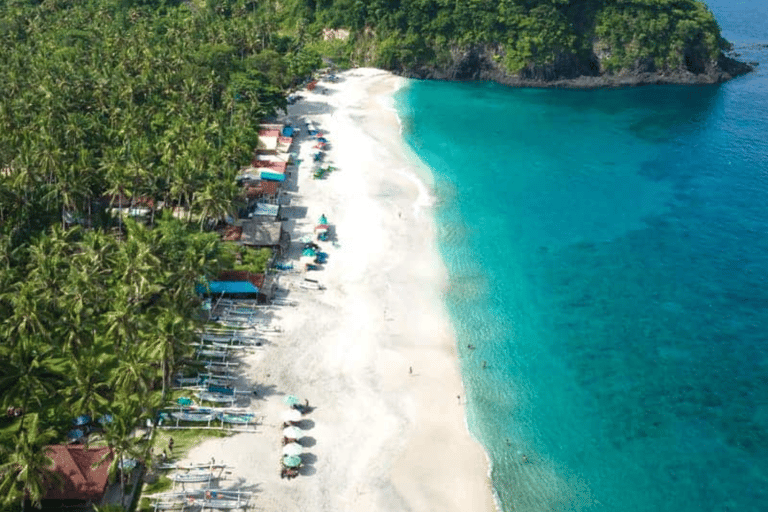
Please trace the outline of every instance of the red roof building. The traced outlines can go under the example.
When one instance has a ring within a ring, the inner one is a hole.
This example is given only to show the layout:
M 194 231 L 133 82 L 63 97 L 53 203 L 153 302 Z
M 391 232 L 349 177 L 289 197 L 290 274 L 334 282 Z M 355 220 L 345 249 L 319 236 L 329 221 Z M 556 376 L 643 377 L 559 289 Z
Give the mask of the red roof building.
M 253 167 L 260 168 L 268 168 L 273 170 L 274 172 L 285 173 L 287 169 L 287 162 L 280 162 L 265 160 L 256 160 L 252 162 Z
M 79 500 L 100 503 L 105 493 L 108 482 L 108 470 L 114 456 L 109 447 L 102 447 L 86 449 L 84 445 L 51 445 L 44 448 L 47 456 L 53 460 L 53 472 L 59 474 L 62 478 L 62 486 L 52 485 L 47 491 L 43 500 Z

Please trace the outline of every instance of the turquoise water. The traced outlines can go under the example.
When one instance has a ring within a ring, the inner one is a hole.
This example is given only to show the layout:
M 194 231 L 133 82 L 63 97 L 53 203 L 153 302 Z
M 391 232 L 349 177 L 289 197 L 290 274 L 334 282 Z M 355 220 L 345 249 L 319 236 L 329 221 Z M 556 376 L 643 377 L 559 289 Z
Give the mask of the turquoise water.
M 764 69 L 718 87 L 655 87 L 598 91 L 521 90 L 490 84 L 413 82 L 396 97 L 406 140 L 434 172 L 439 244 L 452 280 L 445 301 L 454 321 L 469 404 L 468 421 L 493 461 L 492 480 L 504 511 L 616 510 L 621 511 L 755 511 L 768 509 L 768 101 L 768 75 Z M 709 3 L 743 58 L 768 64 L 768 49 L 755 43 L 768 43 L 768 2 L 730 3 Z

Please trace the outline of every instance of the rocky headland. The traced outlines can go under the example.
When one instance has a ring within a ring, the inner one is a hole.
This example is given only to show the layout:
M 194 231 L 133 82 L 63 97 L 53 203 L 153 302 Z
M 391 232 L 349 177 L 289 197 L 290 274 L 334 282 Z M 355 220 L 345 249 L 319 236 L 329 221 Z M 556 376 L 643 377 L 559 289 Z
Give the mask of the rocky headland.
M 700 85 L 721 83 L 752 71 L 753 65 L 739 61 L 722 53 L 717 59 L 687 59 L 684 66 L 671 70 L 656 70 L 652 60 L 639 61 L 631 68 L 615 73 L 608 72 L 601 66 L 599 58 L 593 54 L 590 59 L 582 60 L 573 55 L 561 55 L 550 65 L 527 67 L 516 74 L 510 73 L 499 64 L 498 48 L 485 45 L 475 45 L 467 48 L 450 50 L 452 59 L 446 64 L 423 64 L 408 68 L 394 69 L 398 74 L 410 78 L 461 81 L 487 80 L 514 87 L 572 88 L 585 89 L 612 87 L 624 87 L 657 84 Z

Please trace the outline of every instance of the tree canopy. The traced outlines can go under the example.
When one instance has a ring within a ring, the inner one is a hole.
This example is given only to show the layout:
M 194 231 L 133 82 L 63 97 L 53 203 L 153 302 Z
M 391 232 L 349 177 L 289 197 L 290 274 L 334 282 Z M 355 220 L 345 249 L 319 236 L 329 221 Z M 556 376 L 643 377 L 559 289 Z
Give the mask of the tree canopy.
M 474 45 L 483 45 L 493 50 L 499 63 L 510 73 L 551 65 L 560 60 L 593 62 L 605 72 L 613 72 L 640 67 L 660 71 L 685 67 L 692 71 L 718 57 L 726 44 L 721 38 L 719 28 L 712 14 L 704 3 L 694 0 L 334 0 L 289 0 L 291 11 L 303 17 L 315 33 L 324 28 L 346 27 L 354 31 L 346 49 L 353 58 L 392 69 L 403 70 L 446 61 L 452 51 Z
M 154 417 L 153 396 L 164 393 L 181 361 L 190 355 L 200 321 L 200 299 L 195 293 L 196 282 L 235 265 L 235 254 L 207 229 L 210 220 L 224 217 L 237 203 L 236 171 L 250 162 L 257 143 L 259 122 L 285 107 L 287 91 L 319 65 L 321 60 L 296 31 L 286 32 L 279 25 L 278 3 L 244 1 L 102 0 L 10 0 L 0 3 L 0 173 L 0 383 L 2 406 L 24 410 L 23 417 L 0 419 L 0 475 L 8 509 L 40 500 L 39 479 L 17 477 L 27 456 L 31 471 L 44 474 L 46 458 L 17 451 L 19 439 L 62 443 L 75 415 L 113 415 L 113 427 L 104 429 L 107 440 L 119 453 L 138 453 L 128 435 L 138 419 Z M 146 225 L 114 212 L 130 205 L 150 208 L 151 216 Z M 41 448 L 29 441 L 30 454 Z M 261 252 L 250 259 L 263 260 Z

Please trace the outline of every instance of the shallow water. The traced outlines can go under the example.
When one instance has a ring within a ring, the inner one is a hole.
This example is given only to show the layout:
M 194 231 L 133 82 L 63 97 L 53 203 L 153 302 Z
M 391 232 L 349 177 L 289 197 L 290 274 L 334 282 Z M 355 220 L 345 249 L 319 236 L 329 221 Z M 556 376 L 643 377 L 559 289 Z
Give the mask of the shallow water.
M 768 497 L 768 286 L 768 79 L 762 70 L 718 87 L 651 87 L 604 91 L 520 90 L 489 84 L 414 82 L 396 96 L 407 142 L 434 171 L 439 244 L 452 280 L 445 300 L 454 322 L 469 400 L 469 426 L 486 447 L 493 462 L 493 482 L 504 511 L 607 510 L 640 511 L 765 510 Z M 708 3 L 744 60 L 758 60 L 768 67 L 768 50 L 754 43 L 768 40 L 768 14 L 754 22 L 754 12 L 768 12 L 768 2 L 733 4 L 715 1 Z

